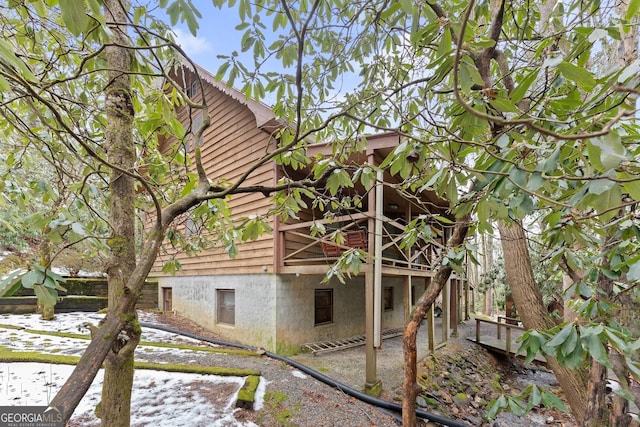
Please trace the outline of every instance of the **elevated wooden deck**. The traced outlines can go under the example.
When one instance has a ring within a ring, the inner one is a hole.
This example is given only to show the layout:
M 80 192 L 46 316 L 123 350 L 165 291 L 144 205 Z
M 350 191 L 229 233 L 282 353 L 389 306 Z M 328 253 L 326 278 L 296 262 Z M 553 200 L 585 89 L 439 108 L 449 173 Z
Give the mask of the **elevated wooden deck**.
M 506 355 L 524 358 L 527 355 L 523 352 L 518 352 L 519 344 L 515 341 L 524 333 L 525 329 L 518 320 L 499 315 L 497 321 L 479 318 L 476 318 L 476 330 L 475 339 L 467 336 L 467 339 L 480 345 L 492 352 Z M 481 324 L 496 325 L 496 335 L 481 335 Z M 546 359 L 539 353 L 534 358 L 535 362 L 546 363 Z

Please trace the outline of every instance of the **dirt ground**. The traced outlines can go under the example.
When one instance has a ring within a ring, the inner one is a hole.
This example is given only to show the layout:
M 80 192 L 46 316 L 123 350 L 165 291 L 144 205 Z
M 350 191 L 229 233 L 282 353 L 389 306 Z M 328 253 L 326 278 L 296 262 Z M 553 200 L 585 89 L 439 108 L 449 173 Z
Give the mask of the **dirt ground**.
M 497 398 L 502 394 L 515 394 L 533 382 L 546 382 L 550 390 L 556 393 L 561 392 L 552 373 L 542 367 L 531 365 L 525 366 L 521 361 L 494 356 L 465 338 L 475 333 L 475 321 L 459 325 L 459 335 L 435 353 L 423 359 L 418 365 L 420 382 L 425 390 L 417 400 L 422 410 L 458 420 L 473 426 L 517 427 L 556 426 L 575 427 L 574 417 L 559 411 L 536 407 L 527 415 L 519 417 L 512 414 L 503 414 L 490 422 L 483 419 L 490 401 Z M 340 426 L 388 426 L 398 425 L 398 415 L 392 416 L 369 406 L 368 410 L 345 411 L 345 407 L 351 405 L 366 405 L 346 395 L 342 394 L 343 404 L 332 395 L 340 391 L 328 392 L 325 385 L 309 378 L 309 387 L 297 391 L 289 390 L 283 394 L 300 393 L 299 397 L 287 396 L 296 403 L 292 406 L 283 401 L 279 402 L 276 380 L 272 385 L 262 413 L 246 413 L 239 416 L 263 426 L 330 426 L 327 411 L 336 411 L 342 414 Z M 330 356 L 318 357 L 303 355 L 294 358 L 328 376 L 357 389 L 361 388 L 362 374 L 359 364 L 363 363 L 363 347 L 334 352 Z M 378 357 L 378 370 L 385 387 L 382 397 L 390 401 L 401 402 L 402 360 L 398 348 L 401 336 L 384 342 L 383 346 L 388 356 L 384 358 Z M 189 320 L 173 315 L 163 315 L 158 319 L 166 325 L 215 339 L 213 334 Z M 291 410 L 293 415 L 280 420 L 276 413 L 284 414 Z

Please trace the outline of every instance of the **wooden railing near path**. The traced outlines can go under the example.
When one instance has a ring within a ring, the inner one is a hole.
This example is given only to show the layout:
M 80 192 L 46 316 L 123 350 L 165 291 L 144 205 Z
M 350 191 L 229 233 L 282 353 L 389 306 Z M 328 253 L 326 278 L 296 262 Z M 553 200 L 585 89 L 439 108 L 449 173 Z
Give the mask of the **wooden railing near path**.
M 496 321 L 476 317 L 476 343 L 490 347 L 496 350 L 501 350 L 507 354 L 516 353 L 517 350 L 511 350 L 512 329 L 523 331 L 527 330 L 521 326 L 519 321 L 520 320 L 504 316 L 498 316 Z M 480 331 L 481 327 L 481 323 L 496 325 L 497 329 L 497 342 L 502 343 L 502 330 L 504 327 L 506 331 L 505 340 L 506 345 L 503 349 L 501 345 L 496 345 L 496 340 L 481 339 Z

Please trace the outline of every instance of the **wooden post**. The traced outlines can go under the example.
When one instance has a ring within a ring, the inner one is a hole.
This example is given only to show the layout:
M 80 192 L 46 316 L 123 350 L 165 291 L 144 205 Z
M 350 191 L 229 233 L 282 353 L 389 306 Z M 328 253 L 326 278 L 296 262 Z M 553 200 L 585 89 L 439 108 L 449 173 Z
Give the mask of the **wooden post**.
M 381 328 L 382 306 L 382 256 L 383 212 L 383 188 L 384 173 L 380 169 L 377 174 L 377 180 L 375 192 L 375 209 L 374 232 L 374 249 L 373 247 L 374 260 L 374 347 L 381 347 Z
M 506 325 L 506 351 L 507 355 L 509 355 L 511 351 L 511 329 L 509 325 Z
M 443 288 L 442 293 L 442 342 L 447 342 L 448 340 L 450 325 L 450 307 L 449 309 L 450 287 L 451 283 L 449 278 Z
M 411 287 L 412 279 L 411 275 L 403 276 L 403 297 L 404 319 L 405 324 L 409 319 L 411 311 Z
M 367 263 L 364 267 L 365 283 L 365 382 L 364 389 L 365 393 L 378 397 L 382 388 L 381 382 L 377 377 L 377 369 L 376 350 L 374 344 L 374 314 L 375 310 L 374 297 L 375 285 L 374 280 L 373 257 L 375 249 L 375 244 L 373 232 L 375 225 L 375 192 L 369 192 L 368 199 L 369 213 L 368 226 L 369 235 L 368 242 L 368 254 Z M 369 162 L 373 165 L 375 161 L 372 150 L 368 155 Z
M 480 325 L 481 321 L 480 318 L 476 318 L 476 343 L 479 343 L 480 341 Z
M 366 384 L 374 384 L 377 382 L 376 363 L 376 351 L 374 345 L 374 341 L 373 337 L 374 333 L 373 321 L 374 305 L 373 297 L 374 291 L 373 271 L 369 265 L 365 273 L 365 304 L 366 308 L 365 323 L 366 367 Z
M 404 315 L 405 324 L 409 319 L 411 311 L 411 292 L 412 278 L 411 274 L 406 275 L 408 276 L 404 276 L 403 281 L 404 286 L 403 291 L 403 300 L 405 312 Z M 409 260 L 408 265 L 410 271 L 412 267 L 411 258 L 412 251 L 411 248 L 408 248 L 404 251 L 407 255 L 407 259 Z M 408 209 L 405 210 L 405 219 L 408 223 L 411 218 L 411 205 L 409 205 Z
M 451 279 L 450 284 L 450 293 L 449 297 L 450 313 L 450 324 L 452 329 L 451 334 L 454 338 L 458 336 L 458 310 L 459 302 L 458 283 L 458 279 Z
M 464 281 L 464 289 L 465 309 L 464 320 L 470 320 L 471 307 L 470 304 L 470 290 L 469 277 L 470 276 L 466 275 Z

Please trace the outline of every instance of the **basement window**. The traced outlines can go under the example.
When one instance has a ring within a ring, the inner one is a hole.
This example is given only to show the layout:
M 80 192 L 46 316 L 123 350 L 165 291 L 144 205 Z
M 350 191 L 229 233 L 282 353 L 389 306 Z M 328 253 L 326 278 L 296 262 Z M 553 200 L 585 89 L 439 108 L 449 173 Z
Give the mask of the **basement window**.
M 385 287 L 383 291 L 384 312 L 385 311 L 393 311 L 394 307 L 393 294 L 393 287 Z
M 223 324 L 231 325 L 235 325 L 235 290 L 231 289 L 217 289 L 217 322 Z
M 333 289 L 315 289 L 314 308 L 314 325 L 319 325 L 333 322 Z

